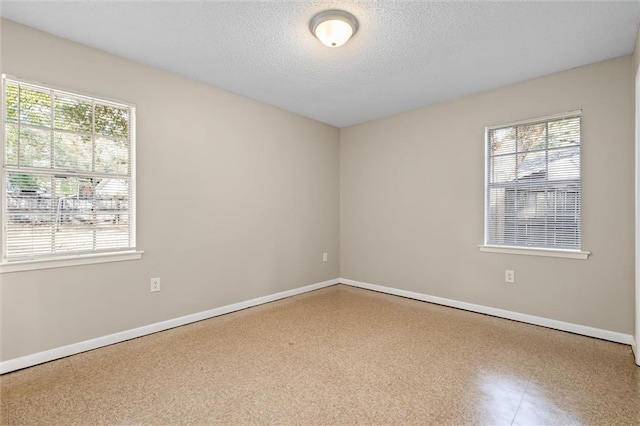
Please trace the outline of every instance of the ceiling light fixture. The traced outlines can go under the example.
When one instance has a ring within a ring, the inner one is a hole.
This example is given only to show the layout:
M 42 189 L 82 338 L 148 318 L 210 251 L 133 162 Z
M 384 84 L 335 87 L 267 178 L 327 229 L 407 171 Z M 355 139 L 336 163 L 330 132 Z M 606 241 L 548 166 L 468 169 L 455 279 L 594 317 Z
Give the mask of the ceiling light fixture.
M 314 16 L 310 22 L 310 30 L 324 45 L 331 47 L 338 47 L 344 44 L 355 34 L 358 29 L 358 20 L 351 14 L 341 10 L 328 10 L 319 13 Z

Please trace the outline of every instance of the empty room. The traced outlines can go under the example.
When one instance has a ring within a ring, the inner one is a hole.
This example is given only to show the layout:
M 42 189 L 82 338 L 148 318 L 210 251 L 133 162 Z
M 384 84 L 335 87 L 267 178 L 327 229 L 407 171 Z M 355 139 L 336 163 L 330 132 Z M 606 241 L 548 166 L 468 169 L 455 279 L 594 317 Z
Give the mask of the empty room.
M 0 1 L 0 57 L 2 126 L 0 304 L 0 424 L 360 424 L 509 425 L 640 424 L 640 174 L 640 1 L 4 1 Z

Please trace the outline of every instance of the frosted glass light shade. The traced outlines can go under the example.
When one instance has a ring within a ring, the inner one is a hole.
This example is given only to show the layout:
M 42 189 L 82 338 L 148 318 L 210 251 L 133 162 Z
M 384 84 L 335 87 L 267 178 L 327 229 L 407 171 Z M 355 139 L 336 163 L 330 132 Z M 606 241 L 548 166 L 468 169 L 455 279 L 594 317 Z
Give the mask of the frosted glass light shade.
M 355 33 L 358 27 L 358 22 L 355 17 L 347 12 L 336 10 L 330 10 L 319 13 L 311 20 L 310 27 L 312 33 L 325 45 L 331 47 L 339 47 L 346 43 Z
M 348 41 L 353 34 L 353 28 L 347 23 L 340 20 L 328 20 L 321 23 L 316 27 L 315 34 L 318 39 L 324 44 L 330 47 L 339 47 Z

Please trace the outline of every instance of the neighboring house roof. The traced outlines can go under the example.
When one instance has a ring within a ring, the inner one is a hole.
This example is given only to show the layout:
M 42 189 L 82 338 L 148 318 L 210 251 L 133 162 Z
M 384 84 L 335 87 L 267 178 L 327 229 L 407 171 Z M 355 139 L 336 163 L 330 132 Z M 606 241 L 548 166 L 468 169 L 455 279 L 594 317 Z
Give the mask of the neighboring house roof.
M 579 149 L 560 149 L 556 150 L 548 151 L 548 160 L 542 155 L 528 155 L 518 168 L 517 179 L 535 179 L 535 174 L 546 171 L 546 180 L 561 180 L 575 178 L 579 178 L 580 174 L 580 153 Z
M 103 179 L 95 186 L 95 191 L 97 195 L 108 196 L 127 196 L 129 192 L 128 182 L 122 179 Z

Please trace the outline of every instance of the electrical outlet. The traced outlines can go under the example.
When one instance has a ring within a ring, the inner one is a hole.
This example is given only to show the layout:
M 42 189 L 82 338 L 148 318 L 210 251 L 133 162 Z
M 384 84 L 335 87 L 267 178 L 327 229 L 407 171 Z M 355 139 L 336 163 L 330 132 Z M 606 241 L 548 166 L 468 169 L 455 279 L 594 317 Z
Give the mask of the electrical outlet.
M 161 289 L 161 280 L 158 276 L 158 278 L 151 278 L 150 283 L 150 292 L 159 292 Z
M 323 253 L 323 262 L 327 262 L 328 260 L 328 253 L 324 252 L 326 253 Z
M 513 270 L 505 270 L 505 282 L 510 283 L 515 283 L 515 274 Z

